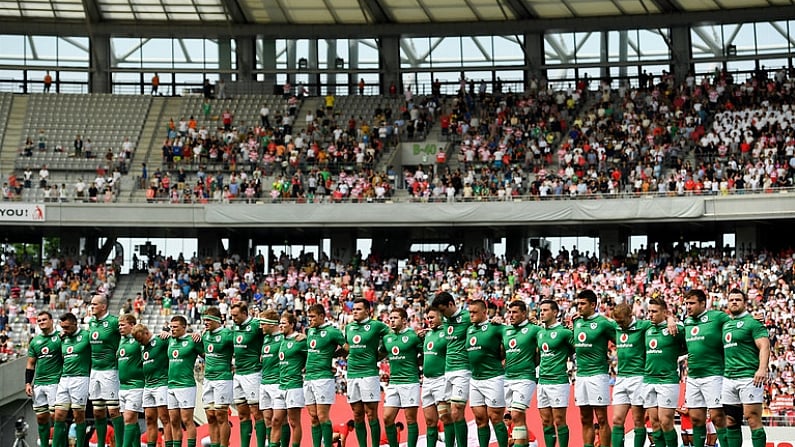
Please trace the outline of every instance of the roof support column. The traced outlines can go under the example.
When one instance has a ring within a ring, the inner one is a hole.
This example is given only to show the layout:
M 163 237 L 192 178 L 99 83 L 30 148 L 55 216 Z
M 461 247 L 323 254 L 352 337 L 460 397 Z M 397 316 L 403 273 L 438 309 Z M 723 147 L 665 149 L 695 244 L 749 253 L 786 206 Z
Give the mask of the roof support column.
M 309 74 L 308 79 L 309 89 L 312 95 L 317 96 L 321 95 L 321 85 L 319 67 L 318 39 L 309 39 L 308 44 L 308 64 Z
M 524 83 L 526 88 L 530 84 L 530 80 L 534 78 L 539 80 L 546 79 L 546 75 L 545 71 L 542 67 L 544 64 L 544 35 L 540 32 L 524 33 L 524 54 L 525 68 Z
M 227 83 L 231 82 L 232 57 L 231 42 L 230 38 L 223 37 L 218 39 L 219 65 L 219 69 L 222 71 L 219 74 L 219 79 L 223 79 Z
M 111 93 L 111 52 L 110 35 L 106 34 L 95 34 L 90 37 L 90 42 L 89 46 L 90 50 L 91 66 L 92 69 L 89 74 L 89 88 L 91 93 Z
M 358 74 L 355 70 L 359 68 L 359 39 L 348 39 L 348 61 L 349 71 L 347 77 L 348 86 L 346 95 L 352 95 L 356 94 L 356 88 L 359 78 Z
M 261 57 L 262 67 L 264 71 L 263 80 L 265 92 L 273 92 L 276 85 L 276 75 L 274 70 L 276 69 L 276 43 L 275 39 L 263 39 L 262 44 L 262 53 Z
M 674 75 L 675 81 L 677 85 L 683 82 L 687 75 L 692 69 L 691 61 L 692 53 L 690 30 L 689 26 L 672 26 L 670 29 L 670 42 L 669 47 L 671 54 L 671 70 Z
M 298 69 L 297 47 L 297 43 L 295 39 L 291 39 L 287 41 L 287 82 L 291 85 L 295 85 L 296 81 L 296 77 L 294 72 L 292 70 Z
M 400 88 L 400 36 L 383 36 L 377 39 L 379 52 L 379 80 L 382 92 L 387 92 L 391 83 L 393 83 Z
M 257 91 L 255 84 L 256 79 L 255 72 L 256 50 L 255 39 L 252 37 L 238 37 L 236 41 L 237 73 L 237 81 L 238 87 L 237 91 L 249 92 L 253 93 Z
M 336 64 L 337 54 L 337 39 L 326 39 L 327 47 L 326 61 L 327 63 L 327 75 L 326 79 L 327 89 L 327 93 L 333 95 L 337 95 L 337 78 L 336 74 L 337 70 Z M 343 94 L 347 94 L 347 90 L 346 92 Z

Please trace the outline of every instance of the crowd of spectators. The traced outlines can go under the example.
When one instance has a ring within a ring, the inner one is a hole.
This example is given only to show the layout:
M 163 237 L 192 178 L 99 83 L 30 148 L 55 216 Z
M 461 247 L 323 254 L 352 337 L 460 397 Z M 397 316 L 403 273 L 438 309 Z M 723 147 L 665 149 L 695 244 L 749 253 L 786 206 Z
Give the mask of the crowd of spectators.
M 101 264 L 96 264 L 88 257 L 82 255 L 78 258 L 64 257 L 53 257 L 44 263 L 44 266 L 38 266 L 30 254 L 19 254 L 10 249 L 3 253 L 0 271 L 0 363 L 25 355 L 29 338 L 35 333 L 37 312 L 47 309 L 56 315 L 68 311 L 82 317 L 86 324 L 91 314 L 89 303 L 93 294 L 100 293 L 110 297 L 115 289 L 118 272 L 114 268 Z
M 593 253 L 562 249 L 558 254 L 536 250 L 520 258 L 510 259 L 486 253 L 470 258 L 444 253 L 416 254 L 405 260 L 383 259 L 376 255 L 363 258 L 359 252 L 348 262 L 308 253 L 292 258 L 285 254 L 261 253 L 246 260 L 237 255 L 216 259 L 154 257 L 147 266 L 148 275 L 136 308 L 167 315 L 173 313 L 187 314 L 198 329 L 203 307 L 216 304 L 226 316 L 233 301 L 244 300 L 252 303 L 252 312 L 265 307 L 297 312 L 299 325 L 306 325 L 304 310 L 307 305 L 321 302 L 329 311 L 328 318 L 339 326 L 350 321 L 354 297 L 364 297 L 374 302 L 374 316 L 384 320 L 393 306 L 407 308 L 412 326 L 421 327 L 425 310 L 439 290 L 449 290 L 460 296 L 487 300 L 492 315 L 499 315 L 510 300 L 521 299 L 528 303 L 532 316 L 539 301 L 547 297 L 558 300 L 567 322 L 576 310 L 572 303 L 577 291 L 591 287 L 600 297 L 600 312 L 609 315 L 615 303 L 630 302 L 637 317 L 644 317 L 649 298 L 661 295 L 668 300 L 675 314 L 684 317 L 684 309 L 680 302 L 683 292 L 699 287 L 707 292 L 714 308 L 725 309 L 727 291 L 735 287 L 746 291 L 751 302 L 750 311 L 764 321 L 770 332 L 773 350 L 770 367 L 771 383 L 767 389 L 766 403 L 770 404 L 795 395 L 795 376 L 792 371 L 794 325 L 792 310 L 795 306 L 795 252 L 791 250 L 772 251 L 762 250 L 738 255 L 730 248 L 697 250 L 680 244 L 639 250 L 627 257 L 601 260 Z M 345 359 L 337 359 L 338 390 L 345 390 Z M 792 411 L 791 406 L 774 406 L 775 411 L 785 414 Z M 264 274 L 267 256 L 270 269 Z

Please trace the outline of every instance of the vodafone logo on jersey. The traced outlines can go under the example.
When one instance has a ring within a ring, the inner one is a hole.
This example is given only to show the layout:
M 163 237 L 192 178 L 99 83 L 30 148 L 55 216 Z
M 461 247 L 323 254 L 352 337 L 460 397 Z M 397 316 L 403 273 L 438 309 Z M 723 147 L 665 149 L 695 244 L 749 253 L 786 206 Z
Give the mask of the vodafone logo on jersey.
M 649 347 L 652 349 L 656 349 L 658 345 L 658 343 L 656 339 L 653 339 L 649 341 Z
M 625 333 L 621 335 L 619 339 L 621 343 L 626 343 L 628 339 L 628 335 Z
M 691 329 L 690 334 L 691 332 L 691 336 L 694 336 L 698 335 L 699 331 L 699 327 L 697 326 L 695 326 Z
M 179 351 L 177 350 L 173 350 L 171 354 L 173 358 L 177 359 L 179 355 Z
M 311 340 L 309 344 L 309 347 L 313 349 L 316 348 L 317 342 L 316 340 Z
M 242 335 L 238 335 L 236 338 L 236 343 L 241 344 L 243 340 L 243 336 Z
M 211 344 L 207 346 L 207 350 L 210 354 L 211 353 L 214 351 L 214 345 Z
M 585 342 L 587 338 L 587 336 L 584 332 L 580 332 L 578 335 L 578 341 L 583 342 Z
M 541 350 L 544 352 L 549 352 L 549 345 L 547 343 L 543 343 L 541 346 Z
M 395 346 L 391 349 L 391 353 L 395 356 L 399 355 L 400 351 L 399 347 Z
M 144 352 L 142 357 L 143 359 L 144 360 L 148 360 L 150 356 L 149 352 Z
M 359 335 L 355 335 L 352 340 L 354 344 L 359 344 L 361 341 L 361 336 Z
M 426 349 L 430 351 L 431 350 L 432 350 L 434 346 L 433 342 L 429 342 L 426 346 Z
M 727 333 L 724 338 L 726 343 L 730 343 L 732 340 L 732 335 L 731 333 Z
M 470 338 L 469 341 L 470 346 L 475 346 L 477 342 L 477 338 L 473 336 L 473 337 Z
M 515 348 L 517 346 L 517 342 L 516 339 L 513 339 L 509 341 L 509 347 L 511 348 Z

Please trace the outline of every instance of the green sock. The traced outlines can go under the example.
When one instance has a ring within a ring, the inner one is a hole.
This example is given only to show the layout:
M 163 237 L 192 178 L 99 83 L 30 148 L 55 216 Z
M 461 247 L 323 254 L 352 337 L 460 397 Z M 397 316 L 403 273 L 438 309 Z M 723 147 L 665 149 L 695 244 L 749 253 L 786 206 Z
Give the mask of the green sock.
M 196 439 L 194 438 L 188 438 L 187 441 L 187 447 L 196 447 Z
M 67 447 L 67 442 L 66 436 L 67 434 L 66 425 L 65 421 L 54 421 L 53 439 L 52 446 L 55 447 Z
M 559 447 L 568 447 L 569 443 L 569 430 L 567 425 L 562 425 L 557 427 L 557 431 L 558 443 Z
M 390 425 L 385 425 L 385 430 L 389 446 L 392 447 L 398 447 L 398 436 L 397 429 L 395 423 Z
M 456 437 L 455 434 L 456 432 L 454 423 L 443 424 L 443 432 L 445 437 L 444 441 L 445 447 L 455 447 L 455 441 Z
M 428 426 L 426 430 L 426 447 L 436 447 L 438 440 L 438 430 L 437 426 Z M 45 445 L 41 447 L 46 447 Z
M 674 430 L 663 432 L 663 435 L 665 439 L 666 446 L 673 447 L 678 447 L 678 438 L 676 430 L 674 428 Z
M 279 443 L 269 442 L 269 447 L 280 447 L 280 444 Z
M 729 442 L 727 438 L 727 428 L 725 427 L 719 427 L 721 428 L 716 427 L 716 433 L 719 444 L 723 447 L 727 447 L 729 446 Z
M 652 438 L 654 441 L 655 447 L 666 447 L 666 443 L 662 430 L 657 430 L 652 433 Z M 677 447 L 675 446 L 670 446 L 673 447 Z
M 298 443 L 292 443 L 291 446 L 294 447 L 300 447 L 300 442 Z
M 555 447 L 556 441 L 556 432 L 554 426 L 544 426 L 543 429 L 543 434 L 545 443 L 545 447 Z
M 455 432 L 455 438 L 457 447 L 466 447 L 468 444 L 468 428 L 466 420 L 460 420 L 454 422 Z
M 407 424 L 407 447 L 416 447 L 419 435 L 419 428 L 417 422 Z
M 211 442 L 210 447 L 220 447 L 220 443 L 212 443 Z
M 727 427 L 726 432 L 727 443 L 726 447 L 742 447 L 742 436 L 741 425 L 736 426 L 731 428 Z
M 156 447 L 156 440 L 155 442 L 147 441 L 147 447 Z M 170 441 L 169 440 L 166 444 L 166 447 L 171 447 Z
M 508 437 L 507 428 L 504 422 L 500 422 L 494 425 L 494 429 L 498 444 L 498 447 L 508 447 Z
M 327 421 L 320 424 L 321 432 L 324 447 L 332 447 L 333 443 L 333 427 L 331 421 Z
M 254 429 L 256 433 L 257 443 L 257 447 L 265 447 L 267 443 L 267 435 L 266 426 L 264 420 L 256 420 L 254 424 Z
M 281 429 L 280 446 L 283 447 L 290 447 L 291 431 L 289 425 L 285 423 L 285 424 L 282 425 Z
M 49 447 L 49 424 L 42 424 L 38 426 L 38 433 L 40 441 L 40 447 Z
M 621 426 L 613 426 L 611 432 L 611 445 L 617 447 L 623 447 L 624 445 L 625 437 L 624 428 Z
M 139 444 L 135 445 L 134 442 L 137 439 L 134 439 L 135 435 L 135 428 L 138 424 L 125 424 L 123 431 L 123 447 L 134 447 L 132 446 L 139 447 L 140 445 L 140 438 L 137 440 Z
M 356 422 L 355 425 L 355 431 L 357 439 L 358 445 L 361 447 L 367 447 L 367 427 L 366 423 L 362 422 Z
M 252 422 L 249 418 L 248 420 L 243 420 L 239 422 L 239 426 L 241 441 L 241 447 L 249 447 L 251 439 L 253 426 Z
M 77 446 L 84 446 L 86 439 L 86 422 L 76 423 L 76 436 Z M 104 436 L 102 439 L 104 440 Z
M 488 425 L 484 427 L 477 427 L 477 433 L 478 443 L 479 447 L 488 447 L 490 438 L 490 429 Z
M 766 433 L 763 427 L 757 429 L 751 430 L 751 434 L 752 444 L 753 447 L 766 447 Z
M 633 447 L 645 447 L 646 441 L 646 428 L 636 428 L 633 430 L 634 438 Z M 613 447 L 619 447 L 615 444 L 613 444 Z M 620 447 L 623 447 L 623 443 L 622 445 Z
M 693 433 L 692 437 L 692 441 L 693 447 L 704 447 L 706 439 L 707 434 L 707 430 L 705 425 L 698 426 L 694 425 L 692 429 Z
M 124 433 L 125 427 L 123 416 L 120 415 L 115 417 L 111 420 L 114 431 L 114 435 L 117 447 L 122 445 L 124 441 Z
M 271 441 L 271 433 L 272 429 L 271 427 L 266 425 L 265 432 L 265 445 L 269 446 L 270 447 Z
M 312 425 L 311 428 L 311 432 L 313 447 L 321 447 L 322 439 L 322 432 L 321 425 Z
M 378 447 L 380 443 L 381 437 L 381 430 L 380 421 L 377 419 L 372 420 L 368 423 L 370 430 L 370 435 L 372 447 Z M 365 444 L 360 447 L 364 447 L 367 445 Z
M 104 447 L 107 433 L 107 418 L 95 418 L 95 429 L 97 436 L 98 447 Z
M 592 444 L 584 444 L 584 446 L 582 447 L 594 447 L 594 445 Z

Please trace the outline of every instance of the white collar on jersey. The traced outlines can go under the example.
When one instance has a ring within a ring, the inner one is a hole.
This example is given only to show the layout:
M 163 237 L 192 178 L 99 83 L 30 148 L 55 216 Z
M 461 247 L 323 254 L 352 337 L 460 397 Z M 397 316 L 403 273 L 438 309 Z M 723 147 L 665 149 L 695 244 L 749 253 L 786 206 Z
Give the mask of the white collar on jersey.
M 561 323 L 556 321 L 556 322 L 551 325 L 547 326 L 545 324 L 545 328 L 547 329 L 551 329 L 561 325 Z
M 746 310 L 741 313 L 741 314 L 734 316 L 732 314 L 731 318 L 733 319 L 737 319 L 742 318 L 749 314 L 750 313 Z

